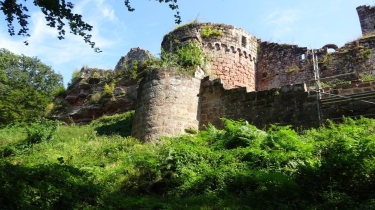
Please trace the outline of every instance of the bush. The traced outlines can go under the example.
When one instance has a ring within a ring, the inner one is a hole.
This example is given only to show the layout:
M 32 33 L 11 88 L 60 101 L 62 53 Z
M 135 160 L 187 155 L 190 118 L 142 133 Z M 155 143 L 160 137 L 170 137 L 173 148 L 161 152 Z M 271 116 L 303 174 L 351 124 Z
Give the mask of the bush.
M 347 119 L 340 125 L 329 123 L 327 127 L 307 130 L 299 134 L 287 126 L 273 126 L 267 131 L 262 131 L 243 121 L 224 120 L 224 129 L 220 130 L 211 126 L 195 135 L 185 135 L 163 139 L 157 143 L 142 143 L 129 137 L 123 138 L 119 131 L 131 124 L 133 111 L 125 114 L 102 117 L 85 126 L 61 126 L 54 137 L 38 145 L 39 140 L 34 140 L 31 148 L 22 151 L 20 145 L 24 143 L 25 135 L 15 135 L 24 131 L 18 127 L 11 127 L 0 130 L 0 178 L 0 202 L 0 206 L 6 209 L 44 208 L 91 209 L 101 208 L 112 209 L 158 209 L 162 208 L 179 209 L 373 209 L 375 197 L 375 160 L 375 120 L 362 118 L 357 120 Z
M 91 97 L 91 98 L 90 102 L 94 104 L 96 104 L 100 103 L 100 101 L 102 97 L 102 93 L 100 92 L 96 92 L 92 94 Z
M 59 121 L 54 121 L 42 118 L 37 122 L 31 123 L 31 125 L 30 126 L 26 128 L 27 137 L 26 141 L 29 145 L 36 144 L 42 142 L 48 141 L 54 138 L 54 134 L 55 135 L 59 125 Z
M 364 51 L 364 57 L 368 59 L 368 57 L 369 59 L 372 53 L 372 50 L 370 49 L 368 49 Z
M 218 29 L 214 29 L 212 25 L 204 25 L 204 26 L 201 31 L 201 33 L 200 33 L 202 38 L 206 38 L 212 36 L 222 36 L 223 34 L 223 32 L 222 31 Z
M 46 116 L 50 115 L 55 108 L 55 104 L 54 103 L 50 103 L 50 105 L 49 103 L 45 109 L 45 116 Z
M 112 82 L 109 86 L 106 82 L 104 86 L 103 96 L 107 96 L 112 97 L 114 94 L 114 88 L 115 84 L 113 83 Z
M 62 86 L 58 87 L 53 93 L 53 96 L 54 98 L 59 97 L 65 98 L 66 96 L 66 91 L 64 86 Z
M 178 64 L 179 64 L 183 67 L 194 67 L 198 66 L 202 64 L 202 61 L 203 53 L 199 46 L 194 42 L 189 42 L 187 45 L 177 49 Z
M 73 83 L 78 79 L 81 77 L 81 72 L 80 71 L 76 69 L 77 70 L 74 70 L 72 74 L 71 83 Z

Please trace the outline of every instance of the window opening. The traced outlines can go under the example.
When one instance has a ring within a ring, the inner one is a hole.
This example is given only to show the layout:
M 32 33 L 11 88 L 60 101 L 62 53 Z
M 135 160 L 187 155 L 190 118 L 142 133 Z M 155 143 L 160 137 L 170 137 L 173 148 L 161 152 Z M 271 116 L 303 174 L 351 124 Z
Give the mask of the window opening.
M 247 40 L 245 36 L 242 36 L 242 47 L 246 48 L 247 46 Z

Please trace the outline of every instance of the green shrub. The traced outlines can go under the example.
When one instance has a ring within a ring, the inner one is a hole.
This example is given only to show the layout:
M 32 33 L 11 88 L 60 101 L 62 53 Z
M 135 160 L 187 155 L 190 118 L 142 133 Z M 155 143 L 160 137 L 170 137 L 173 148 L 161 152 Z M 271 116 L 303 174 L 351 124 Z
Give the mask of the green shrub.
M 92 68 L 91 71 L 92 71 L 91 78 L 101 78 L 102 74 L 101 76 L 102 71 L 100 69 L 96 68 Z
M 360 75 L 359 75 L 362 80 L 362 81 L 366 82 L 371 81 L 375 80 L 374 79 L 373 75 L 370 73 L 360 73 Z
M 64 86 L 62 86 L 58 87 L 53 93 L 53 96 L 54 98 L 59 97 L 65 98 L 66 96 L 66 91 Z
M 71 111 L 72 107 L 72 104 L 64 100 L 58 100 L 54 102 L 47 105 L 46 110 L 45 109 L 46 113 L 45 115 L 48 116 L 55 114 L 67 113 Z
M 51 103 L 47 105 L 45 109 L 45 114 L 43 115 L 48 116 L 49 116 L 55 108 L 55 104 L 53 103 Z
M 103 96 L 107 96 L 112 97 L 114 94 L 114 88 L 115 84 L 113 83 L 112 83 L 109 85 L 105 83 L 103 92 Z
M 81 77 L 81 72 L 80 71 L 76 69 L 76 70 L 73 71 L 72 76 L 71 82 L 74 83 L 74 81 L 75 81 Z
M 59 126 L 59 122 L 46 119 L 40 119 L 40 121 L 38 122 L 30 123 L 32 124 L 28 127 L 26 129 L 27 136 L 26 141 L 29 145 L 36 144 L 42 142 L 48 141 L 54 138 L 54 136 Z
M 22 146 L 27 135 L 26 129 L 19 126 L 8 127 L 0 130 L 0 177 L 0 206 L 6 209 L 53 209 L 57 208 L 74 209 L 245 209 L 370 209 L 374 208 L 375 186 L 375 160 L 375 120 L 362 118 L 356 120 L 346 119 L 340 124 L 328 123 L 326 127 L 308 130 L 298 133 L 287 126 L 273 126 L 267 131 L 260 130 L 244 121 L 224 120 L 224 128 L 220 130 L 210 126 L 194 135 L 184 135 L 162 139 L 157 143 L 142 143 L 129 137 L 123 138 L 119 131 L 124 128 L 130 130 L 133 112 L 119 115 L 107 116 L 98 119 L 87 125 L 61 126 L 49 141 L 32 140 L 33 144 L 28 150 L 23 150 Z
M 364 51 L 364 54 L 363 54 L 366 59 L 370 58 L 371 54 L 372 54 L 372 50 L 370 49 L 368 49 Z
M 222 36 L 223 34 L 223 32 L 222 31 L 218 29 L 214 29 L 212 25 L 204 25 L 200 33 L 202 38 L 206 38 L 212 36 Z
M 0 204 L 3 209 L 77 209 L 92 208 L 98 205 L 97 198 L 101 191 L 101 186 L 94 183 L 92 174 L 71 166 L 58 164 L 38 164 L 32 167 L 19 166 L 4 162 L 0 162 L 0 177 L 1 181 L 0 190 Z
M 203 53 L 197 43 L 193 42 L 188 42 L 188 44 L 182 47 L 178 48 L 177 49 L 178 64 L 179 64 L 183 67 L 195 67 L 201 65 L 203 56 Z
M 102 97 L 102 93 L 100 92 L 96 92 L 92 94 L 91 97 L 90 101 L 91 103 L 96 104 L 100 103 L 100 101 Z

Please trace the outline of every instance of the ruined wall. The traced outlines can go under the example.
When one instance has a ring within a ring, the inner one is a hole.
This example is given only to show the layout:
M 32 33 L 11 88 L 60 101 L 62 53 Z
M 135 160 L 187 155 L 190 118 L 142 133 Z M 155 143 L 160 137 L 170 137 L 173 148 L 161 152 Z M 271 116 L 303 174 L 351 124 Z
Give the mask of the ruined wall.
M 257 90 L 265 90 L 279 87 L 290 84 L 296 84 L 310 81 L 314 79 L 314 74 L 312 56 L 312 51 L 304 47 L 299 47 L 295 45 L 280 44 L 274 43 L 262 42 L 259 44 L 258 59 L 256 71 Z M 363 79 L 364 75 L 372 74 L 375 68 L 375 36 L 365 36 L 354 41 L 348 43 L 344 46 L 340 48 L 333 44 L 328 44 L 319 49 L 314 49 L 314 52 L 317 57 L 321 80 L 329 83 L 338 83 L 346 81 L 358 80 Z M 335 49 L 335 52 L 328 52 L 329 48 Z
M 281 125 L 292 125 L 296 127 L 304 126 L 305 127 L 314 127 L 318 126 L 318 118 L 316 102 L 316 96 L 314 92 L 307 92 L 304 84 L 291 85 L 285 86 L 279 89 L 274 89 L 255 92 L 248 92 L 243 88 L 229 90 L 225 90 L 219 80 L 210 81 L 206 78 L 202 83 L 201 92 L 201 119 L 200 128 L 203 129 L 209 122 L 221 128 L 222 124 L 219 118 L 222 117 L 235 120 L 242 119 L 247 120 L 249 123 L 261 128 L 272 123 L 277 123 Z
M 247 33 L 242 29 L 233 26 L 221 24 L 203 23 L 192 23 L 176 29 L 165 36 L 162 43 L 162 48 L 167 51 L 174 49 L 174 46 L 182 46 L 189 41 L 194 41 L 200 44 L 205 54 L 209 58 L 210 62 L 201 67 L 206 73 L 212 77 L 218 77 L 222 79 L 227 89 L 239 87 L 247 87 L 249 91 L 255 91 L 255 64 L 257 57 L 257 38 Z M 220 35 L 216 35 L 202 36 L 204 30 L 209 31 L 219 31 Z
M 313 77 L 313 69 L 311 61 L 308 58 L 307 51 L 307 47 L 299 47 L 296 45 L 281 44 L 265 42 L 261 42 L 259 45 L 258 56 L 258 60 L 256 72 L 257 90 L 265 90 L 279 87 L 290 84 L 295 84 L 302 83 L 307 81 Z
M 315 91 L 308 91 L 306 84 L 289 85 L 273 89 L 255 92 L 246 92 L 245 88 L 225 90 L 219 79 L 212 81 L 206 78 L 202 81 L 200 97 L 201 115 L 200 129 L 204 129 L 204 127 L 210 123 L 218 127 L 222 127 L 222 123 L 219 118 L 222 117 L 236 120 L 243 119 L 256 126 L 262 128 L 272 123 L 282 125 L 291 125 L 295 127 L 316 127 L 319 125 L 316 95 Z M 348 116 L 357 116 L 362 115 L 371 116 L 375 116 L 375 108 L 374 104 L 365 103 L 357 100 L 343 100 L 337 97 L 325 97 L 322 101 L 322 115 L 323 119 L 341 118 L 343 115 Z M 355 84 L 326 91 L 335 94 L 342 94 L 359 99 L 367 100 L 375 102 L 375 82 Z
M 320 54 L 318 59 L 319 61 L 319 67 L 321 74 L 321 78 L 332 77 L 338 76 L 346 74 L 355 74 L 357 79 L 360 79 L 362 73 L 369 73 L 375 69 L 375 59 L 374 55 L 375 49 L 375 36 L 370 36 L 368 37 L 364 37 L 346 44 L 342 47 L 331 53 Z M 355 80 L 354 76 L 351 80 Z
M 361 27 L 362 31 L 362 34 L 366 34 L 370 33 L 375 32 L 375 8 L 374 6 L 370 6 L 364 5 L 356 8 L 358 14 Z
M 138 96 L 132 131 L 132 136 L 143 141 L 151 141 L 156 140 L 161 136 L 171 136 L 171 135 L 184 133 L 184 129 L 198 129 L 199 122 L 198 97 L 200 86 L 200 80 L 183 74 L 179 74 L 172 68 L 165 68 L 163 69 L 155 69 L 146 73 L 138 88 Z

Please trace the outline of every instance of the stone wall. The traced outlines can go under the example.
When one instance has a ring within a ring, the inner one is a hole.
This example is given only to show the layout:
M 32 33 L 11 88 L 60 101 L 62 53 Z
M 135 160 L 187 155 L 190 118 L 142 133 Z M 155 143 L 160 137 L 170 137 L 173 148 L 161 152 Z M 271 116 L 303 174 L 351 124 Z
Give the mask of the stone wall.
M 314 79 L 314 74 L 312 56 L 312 51 L 304 47 L 299 47 L 295 45 L 281 44 L 275 43 L 259 42 L 258 59 L 256 70 L 256 90 L 264 90 L 281 87 L 282 86 L 292 84 L 305 83 Z M 349 42 L 340 48 L 333 44 L 328 44 L 319 49 L 313 49 L 317 58 L 320 74 L 320 78 L 324 81 L 334 80 L 338 82 L 357 80 L 361 79 L 361 74 L 371 74 L 375 69 L 375 36 L 365 36 L 356 40 Z M 328 52 L 328 48 L 332 48 L 336 52 Z
M 323 54 L 319 55 L 319 68 L 321 72 L 321 78 L 331 77 L 335 76 L 339 76 L 344 74 L 348 74 L 352 73 L 357 74 L 357 79 L 361 78 L 360 77 L 360 73 L 372 71 L 375 65 L 375 59 L 374 55 L 375 49 L 375 36 L 368 37 L 364 37 L 354 41 L 349 42 L 342 47 L 337 49 L 335 52 Z
M 322 113 L 323 119 L 331 119 L 335 120 L 339 119 L 343 116 L 353 116 L 360 117 L 358 116 L 370 117 L 375 118 L 375 82 L 359 82 L 361 83 L 348 84 L 344 84 L 340 86 L 336 86 L 335 88 L 327 88 L 323 91 L 329 94 L 322 94 L 322 98 L 321 102 L 322 106 Z
M 315 91 L 309 91 L 305 84 L 301 84 L 289 85 L 273 89 L 254 92 L 246 92 L 245 88 L 225 90 L 222 83 L 219 79 L 213 81 L 206 78 L 202 82 L 200 95 L 201 115 L 200 129 L 204 129 L 204 127 L 210 123 L 218 127 L 222 127 L 221 117 L 237 120 L 243 119 L 256 126 L 262 128 L 270 124 L 291 125 L 296 128 L 305 127 L 318 127 L 319 121 L 317 107 L 317 96 Z M 375 108 L 374 104 L 367 103 L 356 100 L 361 99 L 375 102 L 375 82 L 352 84 L 350 86 L 338 88 L 326 91 L 333 94 L 347 94 L 346 96 L 355 98 L 355 100 L 341 100 L 341 98 L 331 96 L 334 100 L 327 98 L 322 100 L 322 115 L 323 119 L 341 118 L 343 115 L 348 116 L 358 116 L 360 115 L 375 116 Z
M 209 59 L 211 61 L 201 68 L 206 72 L 206 74 L 214 78 L 217 77 L 222 79 L 227 89 L 239 87 L 247 87 L 249 91 L 255 91 L 255 65 L 257 58 L 257 38 L 247 33 L 242 29 L 230 25 L 206 23 L 192 23 L 176 29 L 165 36 L 162 43 L 162 48 L 166 51 L 173 51 L 175 46 L 182 46 L 189 41 L 194 41 L 200 45 L 205 54 Z M 219 31 L 220 35 L 201 36 L 203 30 Z
M 243 119 L 256 126 L 262 128 L 272 123 L 276 123 L 282 125 L 292 125 L 296 127 L 304 126 L 305 127 L 315 127 L 319 125 L 316 102 L 316 96 L 314 92 L 307 92 L 304 84 L 292 85 L 285 86 L 279 89 L 275 89 L 253 92 L 246 92 L 246 88 L 241 88 L 229 90 L 225 90 L 219 79 L 211 81 L 206 78 L 202 81 L 201 92 L 201 116 L 200 129 L 204 129 L 207 124 L 210 123 L 220 128 L 222 124 L 220 117 L 236 120 Z
M 198 129 L 199 121 L 199 102 L 198 97 L 200 85 L 200 80 L 183 74 L 179 74 L 172 68 L 166 68 L 162 69 L 155 69 L 147 73 L 139 85 L 137 102 L 134 119 L 132 132 L 132 136 L 143 141 L 152 141 L 156 140 L 161 136 L 169 136 L 184 133 L 185 129 Z
M 275 88 L 290 84 L 296 84 L 305 82 L 312 78 L 313 78 L 313 73 L 312 62 L 308 58 L 308 53 L 306 47 L 299 47 L 295 45 L 282 44 L 265 42 L 261 42 L 259 45 L 258 56 L 258 60 L 256 72 L 257 90 L 265 90 Z
M 375 31 L 375 7 L 371 6 L 363 5 L 365 6 L 360 6 L 356 8 L 359 18 L 362 31 L 362 34 L 366 34 L 371 33 Z

